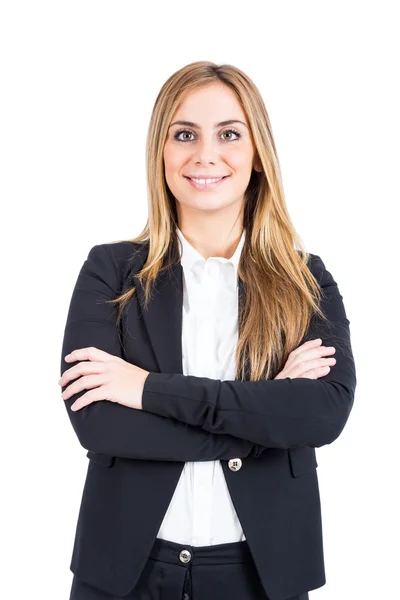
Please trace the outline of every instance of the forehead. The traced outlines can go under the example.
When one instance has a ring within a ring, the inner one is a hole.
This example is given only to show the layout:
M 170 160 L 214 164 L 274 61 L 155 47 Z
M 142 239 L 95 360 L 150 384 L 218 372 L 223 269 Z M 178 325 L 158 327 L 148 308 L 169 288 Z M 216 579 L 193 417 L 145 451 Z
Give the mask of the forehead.
M 246 116 L 235 93 L 227 86 L 221 83 L 213 83 L 188 92 L 182 100 L 172 119 L 191 120 L 203 125 L 211 124 L 212 126 L 216 122 L 236 118 L 241 120 L 247 122 Z

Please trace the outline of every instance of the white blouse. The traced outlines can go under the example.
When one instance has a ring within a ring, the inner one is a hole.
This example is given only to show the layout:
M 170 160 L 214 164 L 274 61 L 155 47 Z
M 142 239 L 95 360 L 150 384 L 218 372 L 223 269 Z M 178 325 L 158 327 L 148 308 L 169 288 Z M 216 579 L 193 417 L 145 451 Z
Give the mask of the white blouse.
M 183 272 L 182 347 L 182 360 L 183 374 L 226 380 L 235 380 L 235 354 L 238 337 L 238 298 L 237 267 L 245 239 L 245 229 L 235 252 L 231 258 L 211 257 L 206 260 L 185 238 L 178 227 L 177 233 L 182 245 L 181 261 Z M 242 541 L 246 539 L 230 496 L 220 461 L 206 461 L 186 462 L 159 531 L 157 537 L 195 546 L 200 546 Z

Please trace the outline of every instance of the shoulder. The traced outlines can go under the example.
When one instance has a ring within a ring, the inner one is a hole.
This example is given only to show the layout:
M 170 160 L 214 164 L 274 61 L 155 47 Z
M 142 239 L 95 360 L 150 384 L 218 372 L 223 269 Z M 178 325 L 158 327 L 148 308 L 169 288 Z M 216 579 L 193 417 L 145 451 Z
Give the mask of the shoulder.
M 324 263 L 319 255 L 311 253 L 308 253 L 308 257 L 307 264 L 309 268 L 313 273 L 313 274 L 320 273 L 325 267 Z
M 333 277 L 331 272 L 327 268 L 321 256 L 313 253 L 308 253 L 308 267 L 312 273 L 319 283 L 321 287 L 325 287 L 329 285 L 336 285 L 336 282 Z
M 322 287 L 328 283 L 332 283 L 333 278 L 331 273 L 327 269 L 324 262 L 321 257 L 322 256 L 309 252 L 306 255 L 307 259 L 306 263 L 308 268 L 317 280 Z M 298 251 L 299 255 L 301 256 L 299 249 Z
M 126 280 L 131 278 L 133 274 L 139 271 L 145 262 L 148 251 L 148 243 L 141 244 L 132 242 L 128 240 L 123 241 L 107 242 L 94 245 L 89 251 L 88 260 L 93 261 L 104 274 L 110 275 L 120 290 L 124 287 Z

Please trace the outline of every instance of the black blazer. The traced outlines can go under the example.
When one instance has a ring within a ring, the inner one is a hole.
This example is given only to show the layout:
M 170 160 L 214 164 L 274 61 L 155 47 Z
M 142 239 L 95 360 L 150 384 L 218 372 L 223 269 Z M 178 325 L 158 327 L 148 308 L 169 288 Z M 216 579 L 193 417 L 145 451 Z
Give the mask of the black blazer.
M 182 375 L 181 325 L 182 309 L 182 268 L 180 262 L 159 274 L 148 310 L 143 310 L 144 292 L 135 275 L 145 262 L 148 246 L 125 241 L 94 245 L 80 270 L 71 298 L 62 345 L 61 374 L 73 364 L 64 362 L 64 356 L 75 349 L 94 346 L 150 371 L 143 392 L 143 411 L 106 401 L 96 402 L 75 412 L 69 408 L 85 390 L 64 401 L 70 420 L 81 445 L 88 450 L 88 468 L 78 518 L 70 569 L 77 577 L 114 595 L 125 596 L 133 589 L 144 567 L 186 461 L 221 460 L 228 487 L 266 593 L 271 600 L 281 600 L 323 586 L 325 581 L 320 501 L 315 448 L 332 443 L 344 428 L 353 404 L 356 384 L 356 374 L 350 339 L 349 323 L 337 284 L 319 256 L 311 254 L 310 268 L 321 283 L 324 293 L 322 308 L 332 322 L 329 327 L 314 317 L 306 339 L 322 338 L 323 344 L 336 346 L 336 363 L 327 375 L 317 380 L 303 378 L 259 381 L 223 381 Z M 134 283 L 138 289 L 117 329 L 115 306 L 106 302 Z M 239 278 L 239 304 L 243 296 L 244 285 Z

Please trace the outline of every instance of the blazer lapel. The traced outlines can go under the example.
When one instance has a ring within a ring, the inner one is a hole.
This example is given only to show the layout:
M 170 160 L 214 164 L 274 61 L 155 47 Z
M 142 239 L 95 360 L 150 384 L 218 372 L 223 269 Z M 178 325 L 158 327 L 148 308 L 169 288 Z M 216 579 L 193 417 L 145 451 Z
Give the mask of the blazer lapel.
M 183 374 L 182 363 L 182 320 L 183 298 L 183 270 L 180 261 L 159 273 L 153 287 L 147 309 L 144 308 L 144 291 L 138 279 L 133 275 L 134 282 L 143 320 L 157 361 L 160 372 Z M 239 312 L 242 306 L 244 291 L 244 286 L 242 280 L 238 277 L 238 292 Z M 166 261 L 171 260 L 168 255 Z
M 181 340 L 182 326 L 183 290 L 181 262 L 159 273 L 153 285 L 147 309 L 145 310 L 144 291 L 138 279 L 134 275 L 134 280 L 143 320 L 157 361 L 160 372 L 182 374 L 182 345 Z

